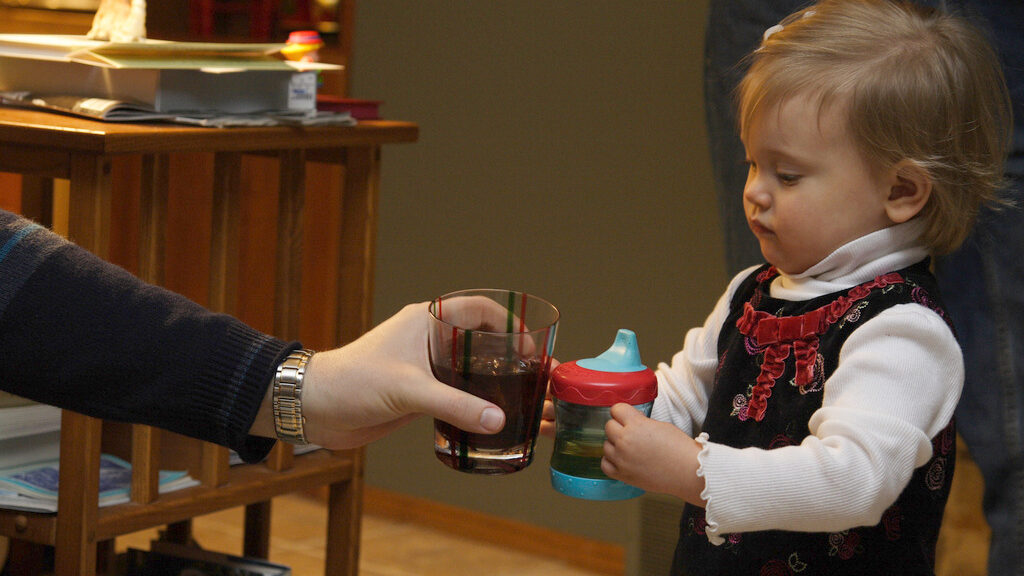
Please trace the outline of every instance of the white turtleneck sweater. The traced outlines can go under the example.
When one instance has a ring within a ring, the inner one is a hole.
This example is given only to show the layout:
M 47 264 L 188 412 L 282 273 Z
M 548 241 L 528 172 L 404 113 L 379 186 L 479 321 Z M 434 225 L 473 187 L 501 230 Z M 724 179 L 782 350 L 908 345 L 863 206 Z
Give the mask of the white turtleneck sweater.
M 651 417 L 674 424 L 702 443 L 699 473 L 705 480 L 707 534 L 711 543 L 722 544 L 722 534 L 773 529 L 832 533 L 857 526 L 876 525 L 907 484 L 914 470 L 931 458 L 931 439 L 949 423 L 960 396 L 964 374 L 961 351 L 950 328 L 937 313 L 919 304 L 902 304 L 884 311 L 855 330 L 842 346 L 838 365 L 824 386 L 822 407 L 809 420 L 810 435 L 799 445 L 767 450 L 753 448 L 739 449 L 719 444 L 701 430 L 717 367 L 717 342 L 734 292 L 752 268 L 735 276 L 702 327 L 688 331 L 683 348 L 668 364 L 658 365 L 659 392 Z M 887 272 L 899 270 L 926 258 L 927 250 L 918 242 L 922 225 L 915 220 L 869 234 L 846 244 L 800 275 L 780 275 L 771 285 L 771 296 L 796 302 L 851 288 Z

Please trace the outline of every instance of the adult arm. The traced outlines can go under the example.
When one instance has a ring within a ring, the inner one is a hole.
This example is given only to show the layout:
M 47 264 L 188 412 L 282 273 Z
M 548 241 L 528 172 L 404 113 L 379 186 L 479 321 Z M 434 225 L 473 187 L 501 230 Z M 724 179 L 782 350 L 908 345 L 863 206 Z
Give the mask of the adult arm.
M 300 345 L 296 342 L 284 342 L 254 330 L 231 316 L 213 313 L 179 295 L 144 282 L 24 218 L 0 210 L 0 368 L 0 388 L 25 397 L 106 419 L 148 424 L 230 447 L 248 461 L 261 459 L 274 444 L 269 385 L 281 360 Z M 308 440 L 329 448 L 351 447 L 374 440 L 424 412 L 472 432 L 495 433 L 504 426 L 504 415 L 496 405 L 446 386 L 432 377 L 426 355 L 427 304 L 411 305 L 346 347 L 315 354 L 308 365 L 303 402 Z
M 233 448 L 248 459 L 259 459 L 271 448 L 273 440 L 247 434 L 277 366 L 299 343 L 285 342 L 258 332 L 230 316 L 214 313 L 177 294 L 144 282 L 30 221 L 8 212 L 0 212 L 0 351 L 0 387 L 15 394 L 101 418 L 152 425 Z

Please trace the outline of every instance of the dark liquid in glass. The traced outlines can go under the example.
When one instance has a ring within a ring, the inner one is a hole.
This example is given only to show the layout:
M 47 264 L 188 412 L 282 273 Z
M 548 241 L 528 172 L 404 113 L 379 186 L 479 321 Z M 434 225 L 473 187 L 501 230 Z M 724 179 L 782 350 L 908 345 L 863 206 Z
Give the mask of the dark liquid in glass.
M 454 373 L 451 366 L 432 365 L 433 374 L 440 381 L 494 403 L 506 413 L 506 424 L 499 433 L 491 435 L 466 432 L 441 420 L 435 420 L 435 430 L 449 443 L 450 451 L 436 453 L 438 458 L 448 466 L 463 471 L 498 474 L 512 472 L 525 468 L 532 459 L 534 443 L 538 432 L 546 389 L 548 364 L 539 362 L 481 360 L 475 357 L 470 359 L 470 370 L 457 369 Z

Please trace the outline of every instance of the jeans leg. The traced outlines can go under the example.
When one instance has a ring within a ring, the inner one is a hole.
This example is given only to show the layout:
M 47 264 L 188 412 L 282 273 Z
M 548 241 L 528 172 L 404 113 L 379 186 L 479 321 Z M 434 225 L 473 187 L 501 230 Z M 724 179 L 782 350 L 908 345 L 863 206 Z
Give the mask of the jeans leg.
M 1020 125 L 1024 107 L 1024 87 L 1019 64 L 1024 56 L 1024 41 L 1021 37 L 1022 6 L 1015 2 L 988 2 L 973 0 L 942 0 L 941 6 L 980 20 L 1002 56 L 1015 110 L 1014 150 L 1006 166 L 1006 175 L 1013 183 L 1009 194 L 1018 207 L 982 212 L 973 235 L 961 250 L 937 261 L 937 275 L 964 352 L 966 375 L 964 392 L 957 410 L 958 427 L 985 479 L 983 507 L 992 533 L 988 572 L 990 576 L 1024 576 L 1024 128 Z
M 727 272 L 730 276 L 751 265 L 763 262 L 758 243 L 748 228 L 742 203 L 742 194 L 746 179 L 745 152 L 740 139 L 735 111 L 734 91 L 745 71 L 740 66 L 742 59 L 758 46 L 765 30 L 776 24 L 787 15 L 808 4 L 807 0 L 714 0 L 709 4 L 708 23 L 705 44 L 705 109 L 711 155 L 725 246 Z
M 984 510 L 992 532 L 992 541 L 989 557 L 990 576 L 1024 575 L 1024 388 L 1022 369 L 1024 360 L 1024 236 L 1024 212 L 1018 207 L 995 212 L 984 211 L 975 232 L 960 250 L 937 261 L 936 270 L 946 305 L 955 324 L 964 354 L 967 377 L 962 398 L 957 410 L 958 427 L 985 479 Z

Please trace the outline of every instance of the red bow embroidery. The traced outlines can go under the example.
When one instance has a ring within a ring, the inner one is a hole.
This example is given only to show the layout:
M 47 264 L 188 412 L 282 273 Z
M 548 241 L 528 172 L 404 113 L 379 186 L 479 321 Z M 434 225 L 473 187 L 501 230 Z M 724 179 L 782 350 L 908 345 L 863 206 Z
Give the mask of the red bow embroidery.
M 747 417 L 759 421 L 764 418 L 767 402 L 776 381 L 785 372 L 785 361 L 792 354 L 795 359 L 795 372 L 794 385 L 802 388 L 812 383 L 815 377 L 815 366 L 818 354 L 819 338 L 831 325 L 844 316 L 854 303 L 866 297 L 872 289 L 904 282 L 903 277 L 896 273 L 888 273 L 851 289 L 846 296 L 841 296 L 831 303 L 798 316 L 778 316 L 755 310 L 750 302 L 744 303 L 744 312 L 735 324 L 743 336 L 750 337 L 757 348 L 764 348 L 764 359 L 747 405 Z

